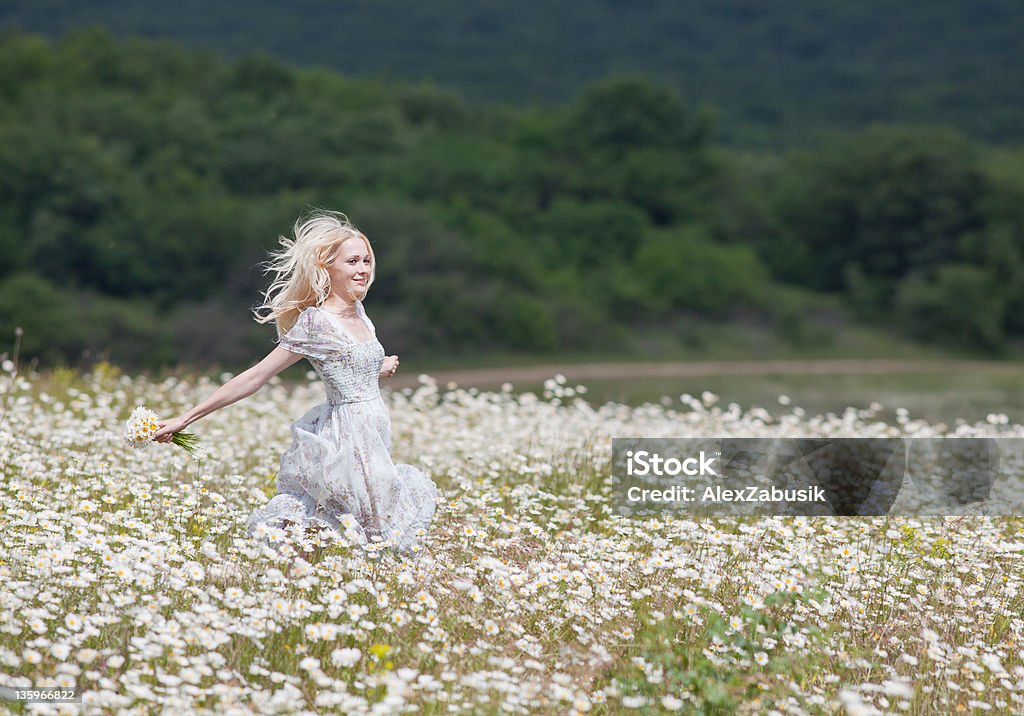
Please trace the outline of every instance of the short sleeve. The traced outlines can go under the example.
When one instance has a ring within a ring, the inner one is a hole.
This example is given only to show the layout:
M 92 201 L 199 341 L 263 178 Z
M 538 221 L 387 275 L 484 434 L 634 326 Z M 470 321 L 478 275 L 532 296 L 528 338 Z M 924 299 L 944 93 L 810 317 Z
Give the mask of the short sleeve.
M 330 347 L 330 334 L 325 329 L 315 308 L 311 307 L 303 311 L 291 329 L 278 342 L 279 347 L 315 360 L 323 360 L 327 358 Z

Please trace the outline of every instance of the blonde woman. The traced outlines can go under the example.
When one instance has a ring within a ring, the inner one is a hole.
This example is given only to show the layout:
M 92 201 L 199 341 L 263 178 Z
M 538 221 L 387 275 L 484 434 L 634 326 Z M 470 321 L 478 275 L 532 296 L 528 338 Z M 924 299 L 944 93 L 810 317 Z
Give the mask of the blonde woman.
M 398 356 L 387 356 L 361 303 L 375 278 L 374 253 L 367 238 L 341 214 L 319 210 L 295 222 L 294 239 L 280 238 L 283 249 L 273 254 L 267 270 L 275 276 L 262 305 L 255 310 L 257 322 L 275 322 L 279 345 L 258 363 L 224 384 L 204 401 L 177 418 L 161 422 L 155 440 L 169 443 L 172 434 L 213 412 L 253 394 L 273 376 L 305 356 L 326 387 L 327 401 L 309 411 L 292 425 L 293 444 L 283 455 L 276 481 L 277 495 L 248 519 L 248 535 L 266 534 L 264 527 L 283 527 L 293 523 L 315 530 L 326 526 L 341 532 L 352 526 L 359 541 L 388 544 L 402 554 L 415 552 L 433 517 L 438 488 L 421 470 L 391 461 L 391 420 L 379 390 L 380 378 L 393 376 L 399 367 Z

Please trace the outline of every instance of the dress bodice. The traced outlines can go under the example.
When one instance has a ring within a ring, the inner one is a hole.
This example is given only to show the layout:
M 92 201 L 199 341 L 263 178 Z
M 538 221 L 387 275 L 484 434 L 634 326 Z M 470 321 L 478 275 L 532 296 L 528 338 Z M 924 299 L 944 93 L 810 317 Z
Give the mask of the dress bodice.
M 374 399 L 380 395 L 379 384 L 379 372 L 384 356 L 384 350 L 376 338 L 364 343 L 354 342 L 347 353 L 337 355 L 325 360 L 311 360 L 312 365 L 325 386 L 327 394 L 327 402 L 331 404 L 344 404 Z
M 304 310 L 292 328 L 280 341 L 279 345 L 290 351 L 306 356 L 325 386 L 328 404 L 343 404 L 360 402 L 374 399 L 380 396 L 379 371 L 385 356 L 383 347 L 376 338 L 372 323 L 365 314 L 361 302 L 357 302 L 357 311 L 374 337 L 364 342 L 356 341 L 333 316 L 322 308 L 311 307 Z

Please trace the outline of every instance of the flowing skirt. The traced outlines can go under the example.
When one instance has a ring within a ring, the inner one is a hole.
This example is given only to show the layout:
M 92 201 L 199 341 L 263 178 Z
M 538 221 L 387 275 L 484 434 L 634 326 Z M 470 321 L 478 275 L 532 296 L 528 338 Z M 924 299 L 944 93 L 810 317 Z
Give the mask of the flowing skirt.
M 287 522 L 314 528 L 329 527 L 343 534 L 352 528 L 359 543 L 391 541 L 390 545 L 404 555 L 413 552 L 432 521 L 438 492 L 435 483 L 421 471 L 409 465 L 393 463 L 391 459 L 391 418 L 381 397 L 366 401 L 340 404 L 321 404 L 311 409 L 292 425 L 293 445 L 283 454 L 276 482 L 277 493 L 264 508 L 256 510 L 248 519 L 247 534 L 255 537 L 265 532 L 259 526 L 282 527 Z

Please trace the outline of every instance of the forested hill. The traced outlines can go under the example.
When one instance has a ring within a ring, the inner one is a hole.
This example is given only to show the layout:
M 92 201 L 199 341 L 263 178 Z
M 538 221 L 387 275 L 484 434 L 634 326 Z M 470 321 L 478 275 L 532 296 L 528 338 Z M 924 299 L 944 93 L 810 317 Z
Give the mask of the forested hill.
M 669 88 L 636 78 L 609 78 L 590 84 L 573 100 L 535 112 L 479 106 L 438 88 L 354 78 L 258 56 L 231 62 L 169 42 L 114 40 L 106 30 L 85 29 L 57 41 L 16 33 L 0 39 L 0 355 L 19 326 L 24 328 L 23 353 L 50 363 L 103 354 L 124 365 L 242 363 L 270 346 L 270 336 L 246 318 L 265 283 L 256 266 L 307 205 L 344 209 L 377 246 L 381 279 L 372 294 L 374 320 L 390 351 L 477 358 L 485 353 L 658 355 L 713 348 L 727 326 L 744 338 L 769 335 L 802 350 L 838 342 L 847 315 L 916 338 L 997 355 L 1024 342 L 1024 151 L 1010 147 L 987 147 L 951 129 L 897 124 L 837 135 L 814 150 L 741 152 L 718 146 L 705 114 L 692 109 Z
M 140 3 L 123 0 L 6 0 L 0 7 L 0 26 L 59 36 L 70 28 L 93 24 L 108 26 L 117 36 L 162 37 L 220 51 L 233 58 L 260 50 L 299 64 L 327 66 L 344 73 L 436 81 L 473 99 L 515 104 L 565 101 L 587 82 L 614 72 L 637 72 L 678 88 L 690 104 L 708 103 L 721 111 L 719 139 L 744 146 L 779 146 L 806 142 L 827 129 L 857 129 L 872 121 L 911 122 L 957 126 L 979 140 L 1014 144 L 1024 138 L 1019 112 L 1024 96 L 1019 67 L 1024 66 L 1024 4 L 1017 0 L 949 0 L 927 3 L 869 0 L 845 2 L 814 0 L 591 0 L 554 3 L 513 3 L 494 0 L 435 0 L 418 4 L 404 0 L 289 0 L 249 0 L 243 4 L 218 0 L 179 0 L 173 3 Z

